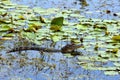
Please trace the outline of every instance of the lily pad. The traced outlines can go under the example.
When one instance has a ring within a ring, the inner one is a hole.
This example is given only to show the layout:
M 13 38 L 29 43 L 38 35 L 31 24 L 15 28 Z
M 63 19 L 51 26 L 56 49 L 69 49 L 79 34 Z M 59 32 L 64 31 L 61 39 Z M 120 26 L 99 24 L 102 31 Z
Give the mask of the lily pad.
M 120 74 L 116 71 L 105 71 L 105 73 L 104 71 L 105 75 L 116 75 Z
M 63 25 L 63 23 L 64 17 L 56 17 L 58 18 L 54 18 L 51 22 L 51 25 L 50 29 L 54 31 L 61 31 L 61 29 Z
M 112 40 L 120 41 L 120 35 L 114 35 L 112 38 Z

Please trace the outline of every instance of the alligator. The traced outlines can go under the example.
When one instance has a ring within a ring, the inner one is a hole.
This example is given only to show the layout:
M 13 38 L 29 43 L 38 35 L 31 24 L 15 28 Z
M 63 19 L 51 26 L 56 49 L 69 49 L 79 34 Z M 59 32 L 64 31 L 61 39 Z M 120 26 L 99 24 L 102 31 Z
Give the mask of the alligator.
M 30 50 L 34 50 L 42 52 L 56 52 L 69 53 L 73 53 L 74 52 L 78 54 L 78 52 L 74 51 L 77 49 L 84 46 L 83 45 L 83 44 L 76 45 L 74 44 L 68 44 L 64 46 L 60 49 L 49 48 L 39 47 L 31 47 L 33 46 L 29 47 L 17 47 L 12 49 L 6 52 L 9 52 L 7 53 L 21 51 Z

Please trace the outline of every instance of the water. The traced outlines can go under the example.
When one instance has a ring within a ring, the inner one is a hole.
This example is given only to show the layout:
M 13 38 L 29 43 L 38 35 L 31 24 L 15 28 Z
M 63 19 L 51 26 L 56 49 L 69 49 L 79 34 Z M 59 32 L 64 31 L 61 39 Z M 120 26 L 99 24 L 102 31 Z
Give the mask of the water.
M 5 50 L 2 50 L 2 52 L 0 52 L 2 55 L 0 56 L 1 60 L 0 65 L 0 80 L 119 80 L 120 78 L 120 76 L 119 75 L 113 76 L 108 76 L 104 75 L 103 71 L 95 70 L 88 70 L 84 69 L 79 65 L 75 63 L 78 61 L 77 56 L 76 57 L 68 58 L 61 53 L 49 53 L 41 54 L 41 52 L 37 51 L 25 51 L 6 54 Z M 14 2 L 14 3 L 27 5 L 31 7 L 31 8 L 35 7 L 50 8 L 54 7 L 62 9 L 69 9 L 74 8 L 80 10 L 82 15 L 86 16 L 88 18 L 92 18 L 111 19 L 119 19 L 118 15 L 117 17 L 113 16 L 113 12 L 114 13 L 120 12 L 120 5 L 119 0 L 96 0 L 87 0 L 87 3 L 90 5 L 84 7 L 81 5 L 80 4 L 79 0 L 10 0 Z M 17 40 L 14 40 L 14 42 L 12 41 L 8 41 L 3 44 L 4 45 L 14 46 L 17 44 L 13 43 Z M 111 12 L 110 14 L 106 14 L 102 11 L 104 10 L 110 10 Z M 107 64 L 107 66 L 111 66 L 111 64 Z M 92 12 L 91 14 L 88 12 Z
M 80 14 L 84 15 L 89 18 L 95 18 L 110 19 L 119 19 L 120 17 L 116 17 L 112 15 L 115 13 L 116 13 L 120 12 L 120 7 L 119 9 L 120 3 L 119 3 L 120 1 L 118 0 L 114 0 L 116 1 L 112 0 L 108 1 L 102 0 L 103 1 L 99 0 L 86 0 L 88 4 L 88 6 L 83 6 L 79 3 L 81 3 L 80 0 L 56 0 L 58 1 L 54 0 L 31 0 L 33 1 L 29 0 L 18 0 L 20 1 L 16 0 L 11 0 L 14 2 L 15 2 L 19 4 L 24 4 L 29 6 L 30 7 L 36 7 L 49 8 L 53 8 L 68 9 L 72 9 L 72 8 L 77 9 L 82 13 Z M 110 14 L 106 14 L 105 11 L 108 10 L 111 12 Z

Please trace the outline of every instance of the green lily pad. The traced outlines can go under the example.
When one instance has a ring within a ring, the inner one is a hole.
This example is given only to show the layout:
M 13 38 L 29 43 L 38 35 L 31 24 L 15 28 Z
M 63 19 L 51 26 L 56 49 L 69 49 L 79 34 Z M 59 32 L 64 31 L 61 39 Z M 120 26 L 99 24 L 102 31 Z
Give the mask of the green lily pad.
M 107 75 L 117 75 L 120 74 L 116 71 L 105 71 L 104 74 Z
M 5 25 L 0 28 L 0 32 L 10 31 L 8 30 L 11 29 L 10 26 L 6 25 Z
M 8 33 L 10 34 L 6 34 L 2 37 L 12 37 L 16 35 L 13 33 Z
M 115 40 L 120 41 L 120 35 L 116 35 L 112 37 L 112 40 Z
M 64 17 L 56 17 L 58 18 L 54 18 L 51 22 L 51 24 L 50 29 L 54 31 L 61 31 L 61 29 L 63 25 L 63 23 Z
M 29 40 L 35 40 L 36 36 L 36 34 L 29 32 L 21 32 L 22 37 L 24 37 Z
M 51 37 L 54 42 L 60 41 L 61 40 L 61 36 L 56 35 L 54 35 L 52 36 Z

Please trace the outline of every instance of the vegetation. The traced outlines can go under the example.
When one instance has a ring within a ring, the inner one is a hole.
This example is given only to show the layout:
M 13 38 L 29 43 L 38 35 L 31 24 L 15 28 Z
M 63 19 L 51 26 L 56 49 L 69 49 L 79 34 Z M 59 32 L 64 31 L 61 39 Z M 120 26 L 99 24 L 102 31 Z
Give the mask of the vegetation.
M 77 9 L 62 10 L 55 8 L 46 9 L 38 7 L 32 8 L 32 9 L 27 6 L 14 4 L 9 1 L 0 1 L 0 41 L 1 39 L 0 46 L 0 50 L 2 50 L 6 47 L 2 45 L 6 41 L 14 41 L 14 40 L 17 36 L 21 41 L 24 40 L 33 44 L 41 46 L 45 44 L 47 40 L 48 41 L 52 42 L 54 45 L 62 47 L 64 46 L 58 43 L 66 42 L 65 43 L 83 44 L 84 47 L 76 49 L 79 51 L 84 55 L 82 55 L 77 56 L 79 61 L 75 62 L 75 64 L 79 64 L 82 68 L 89 70 L 102 70 L 107 75 L 119 75 L 120 71 L 120 53 L 120 24 L 120 20 L 111 20 L 103 19 L 105 20 L 99 19 L 89 19 L 79 14 Z M 4 63 L 12 67 L 14 63 L 14 61 L 18 62 L 20 66 L 21 67 L 34 64 L 34 62 L 38 62 L 39 64 L 35 66 L 39 68 L 42 66 L 48 66 L 52 69 L 54 69 L 56 65 L 51 65 L 43 61 L 43 63 L 41 58 L 34 58 L 30 59 L 24 54 L 25 56 L 22 55 L 23 58 L 17 59 L 17 57 L 11 53 L 9 54 L 6 53 L 7 57 L 3 57 L 1 52 L 0 61 L 0 65 Z M 103 64 L 102 63 L 106 64 L 110 62 L 114 63 L 113 64 L 113 66 L 108 66 L 96 64 L 99 63 Z M 69 54 L 64 55 L 69 58 L 70 57 L 76 57 Z M 18 46 L 22 44 L 17 44 Z M 32 61 L 30 62 L 26 60 L 28 60 Z M 75 20 L 75 22 L 71 21 Z M 32 79 L 28 79 L 26 80 L 30 80 Z M 44 65 L 40 65 L 40 64 L 42 64 Z

